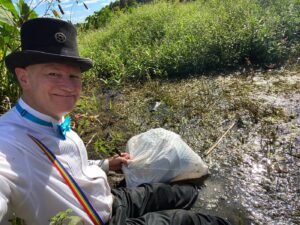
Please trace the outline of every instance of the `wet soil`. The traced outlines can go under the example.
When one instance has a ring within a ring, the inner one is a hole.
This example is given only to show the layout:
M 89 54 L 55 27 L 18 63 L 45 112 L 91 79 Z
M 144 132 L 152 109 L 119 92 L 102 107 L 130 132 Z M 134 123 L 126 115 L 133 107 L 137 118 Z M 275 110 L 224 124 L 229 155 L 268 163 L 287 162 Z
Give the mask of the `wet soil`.
M 193 210 L 225 217 L 234 224 L 247 225 L 296 225 L 300 223 L 300 70 L 296 69 L 264 72 L 257 71 L 249 74 L 236 74 L 213 76 L 203 76 L 186 80 L 168 81 L 153 81 L 137 86 L 131 86 L 121 89 L 102 89 L 97 91 L 100 113 L 98 126 L 84 134 L 85 141 L 89 143 L 88 149 L 91 157 L 106 156 L 100 149 L 101 145 L 108 155 L 114 152 L 108 146 L 124 150 L 126 142 L 131 136 L 155 127 L 162 127 L 176 132 L 203 158 L 210 168 L 210 176 L 205 181 L 200 192 L 199 198 Z M 234 126 L 209 155 L 205 155 L 206 151 L 220 138 L 233 122 Z M 119 175 L 118 182 L 123 177 Z

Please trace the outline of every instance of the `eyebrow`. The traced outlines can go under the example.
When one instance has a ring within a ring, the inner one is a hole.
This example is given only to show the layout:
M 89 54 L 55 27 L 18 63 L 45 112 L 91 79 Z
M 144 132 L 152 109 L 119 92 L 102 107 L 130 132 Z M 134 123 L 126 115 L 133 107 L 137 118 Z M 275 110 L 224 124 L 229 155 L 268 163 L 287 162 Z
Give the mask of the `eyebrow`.
M 61 69 L 57 66 L 54 64 L 48 64 L 50 65 L 45 65 L 44 69 L 51 69 L 57 71 L 61 71 Z M 81 75 L 82 74 L 80 68 L 78 68 L 78 73 L 69 73 L 72 75 Z

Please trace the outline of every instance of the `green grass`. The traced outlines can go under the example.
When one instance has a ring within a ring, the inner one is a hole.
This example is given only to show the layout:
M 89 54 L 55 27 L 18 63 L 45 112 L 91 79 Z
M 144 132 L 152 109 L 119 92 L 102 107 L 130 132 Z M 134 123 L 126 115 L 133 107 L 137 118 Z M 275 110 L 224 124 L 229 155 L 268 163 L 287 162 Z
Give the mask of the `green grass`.
M 293 59 L 299 57 L 300 5 L 299 0 L 277 0 L 273 1 L 243 0 L 228 1 L 214 0 L 207 1 L 199 0 L 194 2 L 182 3 L 154 3 L 135 8 L 130 13 L 121 15 L 113 19 L 105 28 L 95 31 L 80 33 L 80 51 L 84 56 L 93 58 L 95 65 L 94 69 L 86 77 L 98 76 L 106 82 L 117 84 L 128 81 L 143 81 L 151 78 L 166 77 L 185 77 L 191 74 L 198 74 L 209 71 L 220 71 L 236 69 L 247 67 L 261 67 L 265 68 L 277 66 L 289 59 Z
M 4 63 L 1 64 L 1 60 L 0 63 L 0 72 L 3 71 L 0 75 L 0 115 L 1 115 L 10 109 L 15 103 L 19 97 L 20 95 L 20 90 L 16 80 L 13 78 L 12 74 L 9 74 L 4 67 Z

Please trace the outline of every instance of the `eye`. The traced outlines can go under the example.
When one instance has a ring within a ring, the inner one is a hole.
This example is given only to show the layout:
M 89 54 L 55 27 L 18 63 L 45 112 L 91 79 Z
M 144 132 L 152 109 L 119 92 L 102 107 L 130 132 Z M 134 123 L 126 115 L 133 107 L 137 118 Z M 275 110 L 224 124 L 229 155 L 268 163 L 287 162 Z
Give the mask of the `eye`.
M 71 73 L 70 78 L 75 79 L 81 79 L 81 76 L 80 75 L 72 74 Z
M 59 74 L 54 72 L 51 72 L 47 74 L 49 75 L 47 76 L 52 77 L 59 77 Z

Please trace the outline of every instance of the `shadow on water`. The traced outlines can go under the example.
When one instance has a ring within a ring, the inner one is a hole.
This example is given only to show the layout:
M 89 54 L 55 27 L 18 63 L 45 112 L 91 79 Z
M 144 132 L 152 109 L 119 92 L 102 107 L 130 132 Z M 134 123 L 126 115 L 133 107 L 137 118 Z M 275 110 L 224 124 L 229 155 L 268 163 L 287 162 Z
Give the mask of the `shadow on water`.
M 247 218 L 247 213 L 241 203 L 240 194 L 236 192 L 236 190 L 232 188 L 233 183 L 224 177 L 217 175 L 216 171 L 211 171 L 211 174 L 205 181 L 199 192 L 198 200 L 192 210 L 202 213 L 216 215 L 225 218 L 233 224 L 240 225 L 251 225 L 251 220 Z

